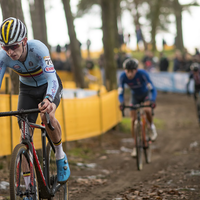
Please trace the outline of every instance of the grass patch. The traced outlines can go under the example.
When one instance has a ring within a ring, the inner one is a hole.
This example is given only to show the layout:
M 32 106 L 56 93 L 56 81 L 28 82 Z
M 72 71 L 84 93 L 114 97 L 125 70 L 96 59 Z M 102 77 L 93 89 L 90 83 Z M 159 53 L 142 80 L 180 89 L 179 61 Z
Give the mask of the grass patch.
M 68 151 L 68 155 L 75 157 L 86 159 L 88 159 L 92 157 L 93 153 L 92 149 L 88 148 L 80 148 L 76 147 L 76 148 L 71 149 Z
M 0 170 L 3 169 L 3 163 L 0 163 Z
M 131 121 L 130 117 L 123 117 L 121 122 L 119 124 L 119 128 L 120 132 L 127 133 L 131 133 Z
M 165 127 L 165 122 L 163 120 L 156 118 L 154 118 L 154 123 L 156 127 L 156 129 L 158 129 L 163 130 Z

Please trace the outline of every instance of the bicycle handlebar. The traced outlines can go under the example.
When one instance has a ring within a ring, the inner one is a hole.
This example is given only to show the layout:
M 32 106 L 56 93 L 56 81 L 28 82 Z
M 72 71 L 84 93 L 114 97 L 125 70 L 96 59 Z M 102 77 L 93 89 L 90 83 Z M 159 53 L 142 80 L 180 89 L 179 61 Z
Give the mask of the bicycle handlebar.
M 147 105 L 137 104 L 135 105 L 125 105 L 123 106 L 122 115 L 125 116 L 124 111 L 125 108 L 129 108 L 136 109 L 147 107 L 151 107 L 152 111 L 152 115 L 154 115 L 154 113 L 153 109 L 152 104 Z
M 16 116 L 16 115 L 20 116 L 33 113 L 40 113 L 40 110 L 37 108 L 33 109 L 31 109 L 23 110 L 24 109 L 17 111 L 12 111 L 4 112 L 0 112 L 0 117 L 9 116 Z M 54 130 L 54 128 L 51 123 L 50 120 L 49 115 L 47 112 L 45 113 L 48 126 L 50 129 L 50 130 Z M 40 104 L 42 105 L 45 103 L 43 102 Z

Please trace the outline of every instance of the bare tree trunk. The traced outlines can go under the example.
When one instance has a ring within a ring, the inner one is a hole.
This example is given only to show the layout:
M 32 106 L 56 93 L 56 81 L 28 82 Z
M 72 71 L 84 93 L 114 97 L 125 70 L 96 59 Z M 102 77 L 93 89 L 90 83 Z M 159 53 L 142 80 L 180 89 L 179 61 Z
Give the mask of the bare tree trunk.
M 135 27 L 139 26 L 141 28 L 141 25 L 139 21 L 140 16 L 138 11 L 138 7 L 139 3 L 140 0 L 136 0 L 134 1 L 135 5 L 135 14 L 133 14 Z M 142 31 L 141 29 L 142 38 L 142 39 L 144 46 L 145 50 L 147 50 L 148 49 L 146 40 L 145 39 L 143 35 Z
M 71 10 L 70 4 L 70 0 L 62 0 L 64 7 L 66 19 L 67 20 L 68 32 L 70 40 L 70 47 L 72 59 L 73 65 L 73 69 L 75 80 L 77 87 L 79 87 L 84 88 L 85 86 L 84 82 L 84 78 L 81 64 L 82 58 L 81 59 L 80 45 L 78 40 L 77 39 L 75 30 L 73 22 L 74 21 Z
M 23 23 L 24 21 L 23 11 L 22 9 L 21 0 L 2 0 L 0 1 L 2 10 L 3 18 L 4 19 L 11 17 L 19 18 Z M 11 89 L 11 93 L 14 94 L 18 94 L 19 92 L 19 75 L 14 72 L 13 70 L 9 69 L 9 72 L 11 80 L 11 85 L 12 83 Z
M 41 41 L 50 49 L 50 45 L 48 43 L 47 34 L 47 30 L 45 14 L 44 0 L 34 0 L 33 2 L 29 2 L 30 12 L 31 16 L 32 26 L 33 31 L 34 39 L 37 39 Z
M 120 4 L 121 0 L 115 0 L 114 5 L 114 10 L 113 8 L 114 14 L 114 22 L 113 20 L 114 26 L 115 44 L 114 43 L 115 48 L 119 49 L 120 47 L 119 36 L 118 32 L 119 34 L 118 27 L 118 22 L 117 20 L 121 13 L 120 6 Z
M 160 12 L 160 8 L 162 3 L 162 0 L 156 0 L 155 3 L 154 5 L 153 3 L 152 10 L 151 8 L 153 15 L 153 16 L 151 20 L 151 26 L 152 30 L 151 31 L 151 35 L 152 51 L 155 52 L 156 50 L 156 30 L 158 25 Z
M 114 32 L 114 23 L 113 25 L 114 18 L 115 16 L 113 11 L 114 3 L 115 0 L 101 0 L 102 15 L 102 19 L 103 39 L 104 50 L 105 60 L 105 67 L 106 83 L 106 87 L 108 91 L 112 90 L 117 88 L 116 71 L 116 63 L 114 59 L 114 36 L 113 38 Z
M 176 48 L 181 50 L 182 52 L 184 49 L 183 39 L 182 26 L 182 6 L 180 5 L 178 0 L 174 0 L 174 12 L 176 19 L 176 27 L 177 31 L 176 40 Z

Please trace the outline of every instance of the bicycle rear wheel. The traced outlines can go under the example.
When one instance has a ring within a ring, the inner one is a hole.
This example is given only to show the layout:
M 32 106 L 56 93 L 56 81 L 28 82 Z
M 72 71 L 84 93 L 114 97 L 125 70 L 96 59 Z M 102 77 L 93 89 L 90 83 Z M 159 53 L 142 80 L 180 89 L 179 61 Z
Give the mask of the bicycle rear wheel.
M 196 105 L 197 106 L 197 110 L 198 122 L 200 126 L 200 97 L 198 97 Z
M 33 191 L 31 192 L 30 188 L 28 189 L 26 189 L 25 178 L 24 180 L 23 173 L 23 166 L 27 166 L 25 167 L 26 172 L 31 172 L 30 167 L 30 159 L 34 159 L 32 158 L 30 158 L 30 156 L 27 150 L 27 147 L 23 144 L 18 144 L 13 151 L 11 158 L 10 175 L 10 198 L 13 200 L 20 200 L 24 198 L 25 197 L 32 197 L 33 200 L 39 200 L 38 184 L 37 179 L 36 173 L 34 165 L 33 166 L 33 173 L 34 182 Z M 23 163 L 22 161 L 23 159 Z
M 150 131 L 146 125 L 145 130 L 146 141 L 144 141 L 144 151 L 146 163 L 150 163 L 151 161 L 152 152 L 151 145 L 152 141 L 151 143 L 150 135 L 149 131 Z
M 136 125 L 135 133 L 136 137 L 136 152 L 137 168 L 138 170 L 142 170 L 143 166 L 143 147 L 142 132 L 142 128 L 140 122 L 137 122 Z
M 47 180 L 49 184 L 50 189 L 51 188 L 55 185 L 57 185 L 60 183 L 57 183 L 57 168 L 55 155 L 53 150 L 50 144 L 48 142 L 47 147 L 47 167 L 48 175 Z M 56 192 L 54 197 L 52 197 L 48 200 L 68 200 L 68 182 L 62 184 Z

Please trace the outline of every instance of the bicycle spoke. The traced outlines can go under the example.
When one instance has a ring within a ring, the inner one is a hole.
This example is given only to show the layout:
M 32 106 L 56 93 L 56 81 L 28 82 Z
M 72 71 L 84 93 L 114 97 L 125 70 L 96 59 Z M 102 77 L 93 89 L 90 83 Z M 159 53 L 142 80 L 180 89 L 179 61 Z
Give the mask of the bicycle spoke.
M 49 143 L 48 142 L 47 149 L 47 163 L 48 177 L 47 179 L 49 183 L 49 187 L 51 188 L 57 186 L 58 188 L 57 179 L 57 171 L 56 160 L 55 155 Z M 53 200 L 68 200 L 68 182 L 64 184 L 59 186 L 58 190 L 56 191 L 55 196 L 50 199 Z
M 39 200 L 38 193 L 37 179 L 34 166 L 32 167 L 34 168 L 33 173 L 34 173 L 33 176 L 34 183 L 33 184 L 33 188 L 32 192 L 26 181 L 28 180 L 24 177 L 24 173 L 22 172 L 26 171 L 30 173 L 30 161 L 28 152 L 26 146 L 22 144 L 20 144 L 16 146 L 12 154 L 11 162 L 10 175 L 10 195 L 12 200 L 20 200 L 24 198 L 25 197 L 32 197 L 33 200 Z

